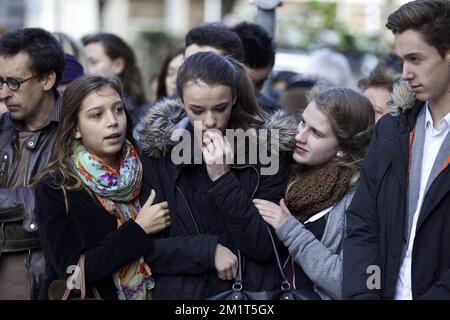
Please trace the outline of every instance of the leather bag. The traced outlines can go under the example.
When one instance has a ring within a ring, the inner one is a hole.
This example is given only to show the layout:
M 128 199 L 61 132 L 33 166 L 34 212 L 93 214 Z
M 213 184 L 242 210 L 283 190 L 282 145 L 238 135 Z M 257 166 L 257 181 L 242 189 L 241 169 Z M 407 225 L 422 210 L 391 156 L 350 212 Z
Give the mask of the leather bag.
M 245 258 L 241 253 L 239 249 L 237 253 L 238 263 L 237 274 L 231 290 L 226 291 L 207 298 L 207 300 L 320 300 L 320 296 L 315 292 L 310 290 L 292 289 L 284 273 L 272 233 L 269 227 L 267 227 L 270 236 L 276 262 L 276 267 L 279 275 L 280 283 L 280 288 L 272 291 L 248 291 L 243 288 L 243 275 L 242 270 Z
M 82 254 L 79 259 L 77 265 L 79 273 L 74 276 L 79 276 L 80 284 L 80 288 L 79 290 L 72 287 L 70 289 L 67 285 L 67 281 L 59 279 L 52 282 L 49 287 L 48 292 L 48 296 L 50 300 L 102 300 L 98 291 L 94 286 L 93 290 L 94 298 L 87 298 L 86 295 L 85 269 L 85 256 L 86 255 Z M 70 296 L 72 292 L 72 298 Z

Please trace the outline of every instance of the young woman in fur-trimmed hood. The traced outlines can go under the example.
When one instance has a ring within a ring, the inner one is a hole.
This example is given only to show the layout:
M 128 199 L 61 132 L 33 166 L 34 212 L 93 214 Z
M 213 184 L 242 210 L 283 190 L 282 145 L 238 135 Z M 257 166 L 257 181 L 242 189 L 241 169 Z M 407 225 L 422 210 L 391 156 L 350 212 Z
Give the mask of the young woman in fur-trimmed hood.
M 278 202 L 285 190 L 285 172 L 277 148 L 286 150 L 293 147 L 271 140 L 272 152 L 266 153 L 271 161 L 267 162 L 259 149 L 269 145 L 261 142 L 269 140 L 259 137 L 259 128 L 275 126 L 280 127 L 279 137 L 292 143 L 295 132 L 295 122 L 286 118 L 275 118 L 265 123 L 265 116 L 256 104 L 251 84 L 242 65 L 231 59 L 209 52 L 201 52 L 187 58 L 178 73 L 177 86 L 180 100 L 164 100 L 150 110 L 144 119 L 140 137 L 144 170 L 144 192 L 140 195 L 144 201 L 152 188 L 156 191 L 157 201 L 167 201 L 171 212 L 172 225 L 161 237 L 155 240 L 151 254 L 146 257 L 151 264 L 157 284 L 153 295 L 154 299 L 202 299 L 230 289 L 237 270 L 237 249 L 247 258 L 244 273 L 244 288 L 248 290 L 271 290 L 279 287 L 270 237 L 266 225 L 252 202 L 253 197 Z M 248 134 L 247 142 L 236 143 L 229 138 L 227 129 L 241 129 Z M 270 173 L 263 169 L 274 168 Z

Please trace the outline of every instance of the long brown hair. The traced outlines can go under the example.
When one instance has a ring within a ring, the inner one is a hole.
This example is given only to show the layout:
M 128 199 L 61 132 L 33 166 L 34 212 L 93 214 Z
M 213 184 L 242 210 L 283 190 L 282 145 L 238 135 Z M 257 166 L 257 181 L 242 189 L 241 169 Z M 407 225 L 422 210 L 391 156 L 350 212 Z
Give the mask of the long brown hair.
M 82 40 L 84 47 L 91 43 L 101 43 L 108 57 L 113 60 L 120 58 L 124 59 L 124 70 L 118 75 L 123 85 L 123 90 L 126 96 L 130 98 L 136 106 L 140 106 L 146 102 L 145 92 L 143 86 L 142 74 L 137 64 L 134 52 L 130 46 L 121 38 L 116 35 L 109 33 L 96 33 L 96 34 L 83 37 Z
M 57 130 L 55 143 L 52 148 L 52 153 L 49 162 L 42 172 L 34 180 L 33 185 L 46 176 L 49 175 L 55 178 L 54 187 L 66 190 L 78 190 L 85 187 L 81 180 L 72 168 L 72 143 L 75 138 L 74 136 L 78 122 L 78 116 L 83 100 L 92 92 L 106 86 L 110 87 L 116 91 L 122 99 L 122 86 L 119 79 L 115 77 L 108 77 L 96 75 L 85 75 L 71 82 L 65 89 L 61 104 L 59 125 Z M 127 139 L 132 141 L 131 126 L 131 119 L 126 112 L 127 122 Z
M 313 100 L 318 107 L 326 116 L 330 122 L 332 130 L 338 141 L 338 145 L 344 152 L 343 158 L 334 158 L 331 160 L 340 165 L 348 167 L 352 170 L 354 177 L 358 175 L 361 161 L 364 157 L 371 138 L 374 122 L 374 112 L 370 101 L 362 94 L 350 88 L 335 87 L 325 82 L 318 82 L 309 93 L 308 100 L 310 104 Z
M 177 90 L 182 101 L 183 101 L 183 89 L 185 84 L 189 82 L 203 82 L 209 85 L 224 85 L 230 87 L 233 97 L 236 101 L 233 107 L 228 128 L 233 129 L 241 128 L 245 130 L 251 127 L 260 127 L 266 117 L 264 113 L 257 104 L 252 83 L 247 74 L 243 65 L 236 60 L 230 57 L 224 57 L 212 52 L 199 52 L 188 57 L 179 69 L 177 77 Z

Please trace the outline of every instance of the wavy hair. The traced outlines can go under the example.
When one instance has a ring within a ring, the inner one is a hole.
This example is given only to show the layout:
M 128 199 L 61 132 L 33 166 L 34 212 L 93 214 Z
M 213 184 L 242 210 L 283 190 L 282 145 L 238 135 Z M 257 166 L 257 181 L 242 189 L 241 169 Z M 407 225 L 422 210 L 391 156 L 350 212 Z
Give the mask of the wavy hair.
M 45 168 L 34 180 L 33 185 L 46 176 L 49 175 L 56 178 L 54 187 L 66 190 L 78 190 L 85 187 L 83 183 L 73 169 L 72 164 L 72 144 L 77 126 L 78 122 L 78 115 L 83 101 L 89 94 L 106 86 L 110 87 L 118 93 L 122 100 L 123 97 L 121 81 L 115 77 L 108 77 L 97 75 L 85 75 L 71 82 L 65 89 L 61 104 L 60 115 L 60 120 L 56 135 L 56 139 L 52 148 L 50 160 Z M 127 120 L 127 139 L 133 142 L 131 130 L 131 119 L 125 109 Z
M 339 146 L 344 152 L 344 156 L 340 158 L 335 157 L 330 160 L 334 162 L 338 165 L 350 168 L 353 174 L 350 185 L 354 185 L 358 181 L 360 166 L 371 139 L 375 118 L 373 109 L 369 100 L 362 94 L 352 89 L 348 88 L 336 87 L 327 82 L 319 81 L 311 90 L 308 96 L 308 103 L 315 102 L 318 108 L 325 114 L 331 125 L 332 132 L 336 136 Z M 294 173 L 298 165 L 295 165 L 292 169 Z

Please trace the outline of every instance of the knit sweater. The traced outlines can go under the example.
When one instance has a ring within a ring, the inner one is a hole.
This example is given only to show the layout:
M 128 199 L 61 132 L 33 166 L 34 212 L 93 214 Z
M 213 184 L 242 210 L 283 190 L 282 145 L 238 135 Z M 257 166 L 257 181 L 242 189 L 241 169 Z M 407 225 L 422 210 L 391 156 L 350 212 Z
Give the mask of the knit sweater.
M 329 213 L 322 239 L 318 240 L 311 232 L 306 229 L 304 225 L 293 216 L 289 217 L 275 233 L 288 249 L 290 254 L 296 263 L 300 265 L 306 274 L 314 284 L 314 290 L 319 294 L 322 299 L 342 299 L 342 259 L 343 255 L 342 248 L 342 244 L 345 234 L 345 213 L 354 195 L 354 188 L 347 193 L 337 202 Z

